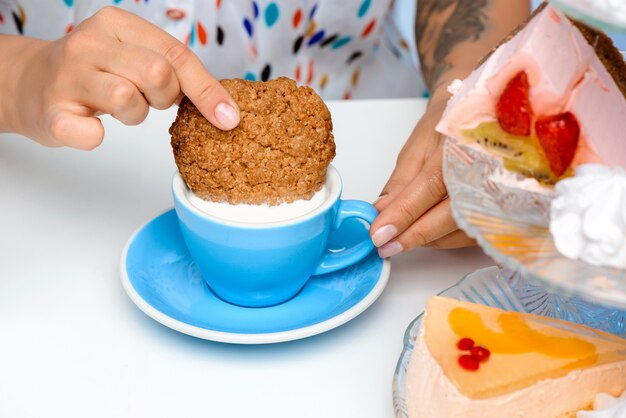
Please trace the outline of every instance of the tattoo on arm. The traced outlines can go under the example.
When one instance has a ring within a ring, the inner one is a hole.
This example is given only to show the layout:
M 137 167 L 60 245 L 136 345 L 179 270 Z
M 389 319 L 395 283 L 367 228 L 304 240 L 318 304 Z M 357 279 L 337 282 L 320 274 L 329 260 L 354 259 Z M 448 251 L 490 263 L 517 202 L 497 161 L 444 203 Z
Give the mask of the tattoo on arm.
M 417 0 L 417 15 L 415 27 L 415 34 L 419 52 L 421 69 L 428 88 L 432 91 L 440 76 L 452 66 L 446 59 L 451 50 L 461 42 L 477 40 L 484 31 L 487 18 L 485 9 L 490 0 Z

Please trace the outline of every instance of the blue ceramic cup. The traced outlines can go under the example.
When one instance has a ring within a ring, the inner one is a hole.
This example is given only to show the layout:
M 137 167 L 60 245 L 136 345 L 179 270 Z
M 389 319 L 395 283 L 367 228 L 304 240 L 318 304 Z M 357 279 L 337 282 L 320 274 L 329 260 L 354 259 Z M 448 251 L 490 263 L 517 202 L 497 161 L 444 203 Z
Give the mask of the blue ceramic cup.
M 243 222 L 224 219 L 200 210 L 190 202 L 187 187 L 178 171 L 174 176 L 172 185 L 175 207 L 182 235 L 192 257 L 209 287 L 222 299 L 233 304 L 250 307 L 263 307 L 281 303 L 295 296 L 303 288 L 310 276 L 329 273 L 349 266 L 361 260 L 372 251 L 373 245 L 368 236 L 350 248 L 327 251 L 329 234 L 340 227 L 347 218 L 359 218 L 371 224 L 378 212 L 370 203 L 353 200 L 341 200 L 342 185 L 340 176 L 336 169 L 330 165 L 326 178 L 327 197 L 317 208 L 301 216 L 281 221 L 267 222 Z

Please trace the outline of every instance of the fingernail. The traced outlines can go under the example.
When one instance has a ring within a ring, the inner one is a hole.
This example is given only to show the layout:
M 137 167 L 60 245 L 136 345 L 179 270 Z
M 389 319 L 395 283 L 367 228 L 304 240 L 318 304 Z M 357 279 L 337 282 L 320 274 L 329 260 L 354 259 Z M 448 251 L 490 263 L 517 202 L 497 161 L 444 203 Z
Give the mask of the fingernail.
M 387 194 L 383 194 L 379 196 L 372 204 L 374 205 L 380 201 L 388 196 Z
M 230 105 L 226 103 L 222 102 L 217 105 L 215 109 L 215 116 L 217 120 L 222 126 L 224 128 L 228 130 L 235 128 L 239 122 L 239 116 L 236 110 Z
M 378 249 L 378 253 L 381 258 L 388 258 L 396 255 L 402 252 L 403 248 L 401 244 L 395 240 L 384 245 Z
M 376 247 L 380 247 L 388 242 L 392 239 L 397 235 L 397 228 L 394 226 L 389 224 L 382 227 L 377 230 L 372 236 L 372 241 Z

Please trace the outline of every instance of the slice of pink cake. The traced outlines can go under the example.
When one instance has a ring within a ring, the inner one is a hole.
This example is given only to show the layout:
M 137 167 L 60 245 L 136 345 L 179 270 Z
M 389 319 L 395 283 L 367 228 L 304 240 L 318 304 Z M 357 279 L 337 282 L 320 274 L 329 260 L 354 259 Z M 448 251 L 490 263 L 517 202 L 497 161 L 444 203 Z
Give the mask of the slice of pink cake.
M 449 87 L 453 95 L 436 129 L 441 133 L 459 140 L 479 143 L 492 152 L 502 157 L 506 168 L 535 178 L 546 183 L 553 183 L 572 174 L 575 166 L 591 162 L 626 168 L 626 64 L 607 36 L 570 19 L 558 10 L 548 5 L 542 5 L 529 21 L 492 52 L 472 74 L 463 81 L 456 81 Z

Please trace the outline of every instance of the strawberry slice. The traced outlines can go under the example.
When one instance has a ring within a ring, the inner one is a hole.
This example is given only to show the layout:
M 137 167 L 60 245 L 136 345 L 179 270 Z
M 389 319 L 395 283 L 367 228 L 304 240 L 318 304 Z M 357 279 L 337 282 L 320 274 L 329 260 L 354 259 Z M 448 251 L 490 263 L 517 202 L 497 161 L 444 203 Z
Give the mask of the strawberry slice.
M 529 136 L 531 131 L 533 113 L 529 98 L 529 85 L 527 75 L 525 71 L 521 71 L 514 76 L 509 82 L 505 88 L 496 105 L 496 113 L 497 119 L 502 129 L 507 132 L 514 135 Z
M 579 124 L 575 116 L 569 112 L 539 118 L 535 124 L 535 130 L 540 143 L 549 162 L 552 172 L 558 177 L 563 175 L 573 160 L 578 144 L 580 132 Z

